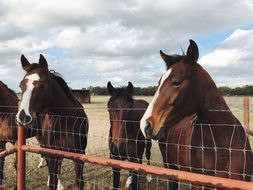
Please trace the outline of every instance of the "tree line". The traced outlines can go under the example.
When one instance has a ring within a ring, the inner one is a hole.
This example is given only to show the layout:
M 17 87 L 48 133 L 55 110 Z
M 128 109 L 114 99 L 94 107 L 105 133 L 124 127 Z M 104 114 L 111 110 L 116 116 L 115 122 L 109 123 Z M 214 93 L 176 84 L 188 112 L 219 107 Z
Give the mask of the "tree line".
M 224 96 L 253 96 L 253 86 L 251 85 L 244 85 L 246 86 L 232 88 L 225 86 L 223 86 L 219 87 L 219 89 Z M 157 89 L 157 87 L 155 86 L 151 86 L 147 87 L 134 87 L 134 95 L 140 95 L 149 96 L 153 96 L 155 93 Z M 92 86 L 87 89 L 90 90 L 91 95 L 108 95 L 107 88 L 98 86 L 94 87 L 93 88 Z
M 246 86 L 232 88 L 225 86 L 219 87 L 220 90 L 223 95 L 228 96 L 253 96 L 253 86 L 251 85 L 244 85 Z
M 140 95 L 149 96 L 153 96 L 155 94 L 157 87 L 155 86 L 150 86 L 148 87 L 134 87 L 134 95 Z M 91 95 L 108 95 L 107 88 L 108 87 L 101 87 L 99 86 L 93 87 L 92 86 L 87 89 L 90 90 Z

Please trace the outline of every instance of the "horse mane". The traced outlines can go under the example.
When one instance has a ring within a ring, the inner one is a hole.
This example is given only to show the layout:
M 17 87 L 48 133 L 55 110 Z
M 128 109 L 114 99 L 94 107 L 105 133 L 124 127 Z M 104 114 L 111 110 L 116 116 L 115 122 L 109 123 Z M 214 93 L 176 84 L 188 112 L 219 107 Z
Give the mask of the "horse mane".
M 83 106 L 80 103 L 75 97 L 71 91 L 71 90 L 65 81 L 59 73 L 53 70 L 50 70 L 49 73 L 56 81 L 65 93 L 70 100 L 76 105 L 79 106 Z
M 11 94 L 17 98 L 17 95 L 15 91 L 9 88 L 6 84 L 1 81 L 0 82 Z

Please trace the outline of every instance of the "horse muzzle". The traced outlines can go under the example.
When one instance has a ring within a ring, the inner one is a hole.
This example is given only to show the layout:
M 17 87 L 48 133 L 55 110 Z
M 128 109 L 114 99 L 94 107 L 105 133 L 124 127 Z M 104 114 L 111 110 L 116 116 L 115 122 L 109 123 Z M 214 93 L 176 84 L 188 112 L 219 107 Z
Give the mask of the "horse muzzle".
M 112 143 L 110 145 L 110 154 L 114 157 L 125 157 L 126 155 L 126 147 L 124 143 L 120 143 L 119 146 L 115 145 L 116 144 Z
M 157 133 L 158 134 L 153 134 L 153 127 L 151 123 L 147 121 L 147 124 L 144 128 L 145 137 L 148 139 L 158 140 L 160 137 L 164 129 L 164 127 L 162 126 Z
M 32 117 L 32 116 L 26 114 L 24 110 L 22 110 L 15 116 L 15 120 L 16 124 L 24 126 L 26 126 L 32 123 L 33 118 Z

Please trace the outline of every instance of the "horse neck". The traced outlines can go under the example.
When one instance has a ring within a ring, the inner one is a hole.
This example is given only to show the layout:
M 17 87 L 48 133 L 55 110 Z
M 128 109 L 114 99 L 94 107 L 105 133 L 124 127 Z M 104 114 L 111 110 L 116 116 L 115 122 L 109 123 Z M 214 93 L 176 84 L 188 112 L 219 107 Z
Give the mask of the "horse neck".
M 202 109 L 198 115 L 201 122 L 208 123 L 217 123 L 222 124 L 220 123 L 234 124 L 238 124 L 238 121 L 233 115 L 225 101 L 221 93 L 209 75 L 204 69 L 201 74 L 201 78 L 207 80 L 199 80 L 202 82 L 201 87 L 201 92 L 198 93 L 203 93 L 203 104 Z
M 51 99 L 52 99 L 51 103 L 50 108 L 54 108 L 51 110 L 55 110 L 57 113 L 55 114 L 59 114 L 59 112 L 72 112 L 73 110 L 67 108 L 80 107 L 79 106 L 79 105 L 71 100 L 66 94 L 62 88 L 55 82 L 53 82 L 52 88 Z M 65 108 L 67 109 L 56 109 L 58 108 Z
M 18 98 L 12 94 L 12 93 L 5 89 L 1 89 L 0 92 L 0 111 L 3 112 L 17 112 L 18 100 Z
M 127 119 L 131 122 L 127 122 L 127 124 L 126 125 L 131 128 L 131 134 L 126 134 L 129 136 L 127 137 L 138 138 L 136 137 L 140 138 L 139 134 L 140 135 L 142 135 L 142 133 L 140 131 L 140 123 L 139 123 L 148 105 L 148 103 L 142 100 L 134 100 L 134 105 L 133 110 L 129 118 Z M 136 136 L 137 134 L 138 136 Z

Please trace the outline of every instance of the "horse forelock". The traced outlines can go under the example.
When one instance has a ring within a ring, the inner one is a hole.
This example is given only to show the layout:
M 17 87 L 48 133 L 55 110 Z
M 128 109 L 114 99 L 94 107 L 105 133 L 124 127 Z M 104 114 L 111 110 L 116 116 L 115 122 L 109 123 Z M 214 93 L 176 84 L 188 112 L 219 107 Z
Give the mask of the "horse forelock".
M 186 57 L 183 53 L 183 55 L 174 54 L 170 56 L 174 57 L 173 58 L 173 60 L 172 64 L 176 63 L 180 61 Z
M 127 93 L 125 88 L 116 88 L 114 91 L 113 95 L 110 98 L 108 104 L 109 107 L 113 101 L 114 103 L 117 100 L 125 100 L 131 104 L 134 105 L 134 100 L 132 95 Z

